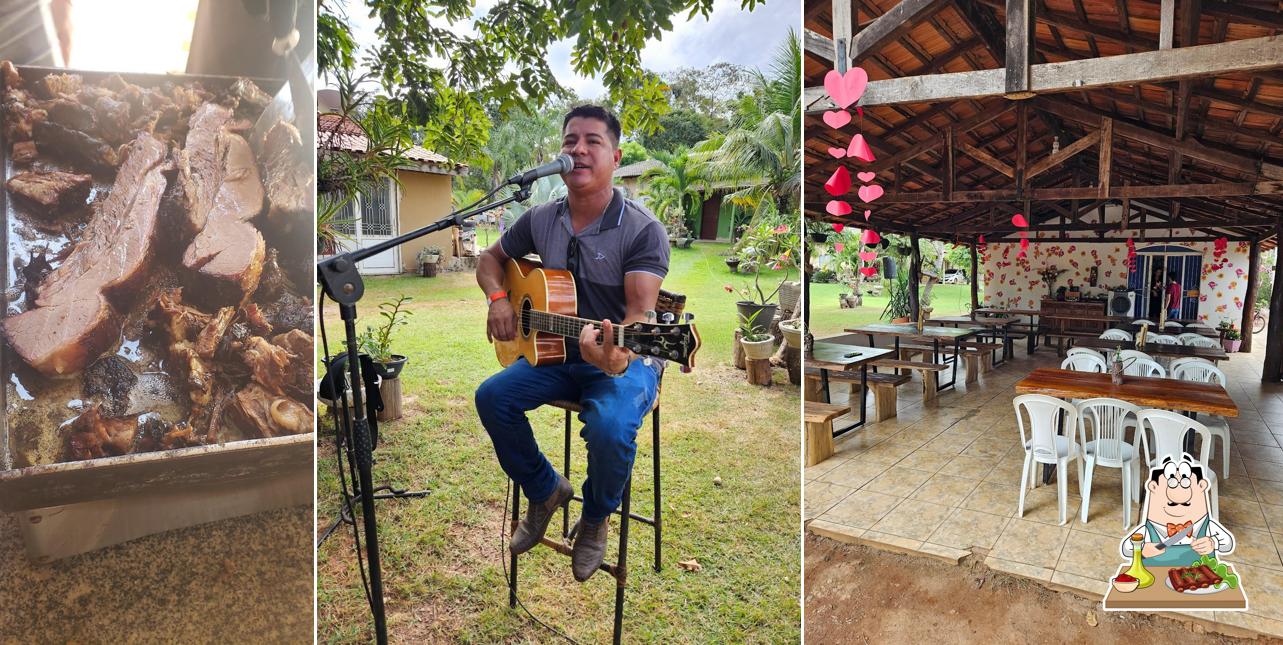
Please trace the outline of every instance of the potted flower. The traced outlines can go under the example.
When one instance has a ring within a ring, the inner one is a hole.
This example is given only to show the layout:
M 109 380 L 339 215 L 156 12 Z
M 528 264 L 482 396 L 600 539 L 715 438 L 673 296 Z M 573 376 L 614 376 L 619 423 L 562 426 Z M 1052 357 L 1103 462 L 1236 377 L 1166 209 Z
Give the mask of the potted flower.
M 908 280 L 908 271 L 898 271 L 895 278 L 889 280 L 889 299 L 887 305 L 882 313 L 881 317 L 893 323 L 905 323 L 910 322 L 911 314 L 911 309 L 908 294 L 909 285 Z
M 741 335 L 740 341 L 747 359 L 769 359 L 773 352 L 774 344 L 774 337 L 765 331 L 765 328 L 757 324 L 756 319 L 763 311 L 758 311 L 749 316 L 740 315 L 738 327 Z M 771 310 L 771 316 L 775 312 Z
M 1223 336 L 1222 345 L 1227 353 L 1234 353 L 1239 351 L 1241 343 L 1241 334 L 1233 324 L 1223 331 Z
M 1066 270 L 1048 266 L 1042 269 L 1039 273 L 1042 280 L 1048 289 L 1048 299 L 1055 299 L 1055 283 L 1059 276 L 1067 271 Z
M 758 330 L 764 333 L 770 329 L 778 304 L 773 301 L 790 277 L 790 271 L 796 264 L 799 241 L 798 236 L 787 223 L 772 227 L 769 223 L 763 222 L 752 228 L 741 238 L 738 256 L 741 261 L 740 268 L 753 274 L 753 285 L 743 287 L 739 291 L 743 299 L 736 303 L 740 318 L 754 320 Z M 783 274 L 774 286 L 762 284 L 763 272 L 768 269 L 775 271 L 783 270 Z M 734 291 L 728 284 L 727 291 Z
M 438 267 L 442 253 L 442 249 L 437 246 L 427 246 L 419 250 L 417 256 L 417 262 L 420 268 L 420 275 L 426 277 L 435 277 L 438 272 Z
M 393 332 L 397 327 L 406 325 L 413 313 L 404 307 L 412 298 L 403 294 L 397 300 L 384 302 L 379 305 L 380 315 L 384 320 L 377 327 L 368 325 L 358 338 L 361 352 L 370 356 L 380 377 L 386 379 L 396 379 L 408 360 L 406 356 L 392 353 L 391 349 Z

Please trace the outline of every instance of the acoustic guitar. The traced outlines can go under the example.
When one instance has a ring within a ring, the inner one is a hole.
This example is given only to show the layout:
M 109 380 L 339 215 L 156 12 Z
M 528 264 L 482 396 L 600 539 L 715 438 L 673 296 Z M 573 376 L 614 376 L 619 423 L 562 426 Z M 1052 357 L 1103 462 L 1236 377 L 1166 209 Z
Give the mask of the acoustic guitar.
M 526 259 L 510 259 L 506 262 L 504 285 L 517 316 L 516 338 L 511 341 L 494 341 L 500 364 L 506 367 L 524 356 L 530 364 L 537 366 L 563 363 L 566 357 L 566 342 L 577 342 L 583 326 L 590 323 L 600 330 L 602 322 L 577 317 L 577 300 L 574 279 L 569 271 L 544 268 Z M 694 324 L 687 322 L 635 322 L 626 326 L 614 325 L 614 338 L 607 341 L 625 348 L 641 356 L 650 356 L 678 363 L 687 368 L 694 367 L 693 358 L 702 343 Z

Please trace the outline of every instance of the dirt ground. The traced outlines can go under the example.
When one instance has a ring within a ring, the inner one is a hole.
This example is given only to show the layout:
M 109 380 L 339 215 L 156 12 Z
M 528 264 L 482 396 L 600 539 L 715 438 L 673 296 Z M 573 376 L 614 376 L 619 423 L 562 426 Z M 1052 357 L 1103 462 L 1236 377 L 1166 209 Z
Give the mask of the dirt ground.
M 994 571 L 968 557 L 961 566 L 920 556 L 908 556 L 807 534 L 805 546 L 805 642 L 809 645 L 828 643 L 884 643 L 929 637 L 932 642 L 947 643 L 995 642 L 1152 643 L 1168 642 L 1239 643 L 1247 641 L 1218 634 L 1203 633 L 1202 626 L 1153 615 L 1106 612 L 1098 608 L 1098 603 L 1072 594 L 1053 591 L 1036 583 Z M 1254 643 L 1283 643 L 1262 637 Z

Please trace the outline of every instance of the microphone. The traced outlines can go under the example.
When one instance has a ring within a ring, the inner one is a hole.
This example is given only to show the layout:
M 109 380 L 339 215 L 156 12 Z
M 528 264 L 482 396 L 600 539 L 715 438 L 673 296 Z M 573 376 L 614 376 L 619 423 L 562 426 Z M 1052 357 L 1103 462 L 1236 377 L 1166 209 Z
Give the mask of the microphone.
M 557 174 L 569 173 L 574 167 L 573 159 L 567 154 L 563 153 L 553 160 L 535 168 L 508 178 L 506 185 L 521 185 L 528 184 L 540 178 Z

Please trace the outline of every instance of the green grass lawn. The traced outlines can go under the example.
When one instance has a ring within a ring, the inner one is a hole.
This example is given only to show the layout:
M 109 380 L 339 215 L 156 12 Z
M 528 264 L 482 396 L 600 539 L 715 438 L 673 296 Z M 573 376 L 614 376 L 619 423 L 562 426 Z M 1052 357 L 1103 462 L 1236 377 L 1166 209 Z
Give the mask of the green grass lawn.
M 774 387 L 760 388 L 747 384 L 743 373 L 730 366 L 736 296 L 723 290 L 724 283 L 742 284 L 721 261 L 727 245 L 709 243 L 674 252 L 665 288 L 686 294 L 704 343 L 691 374 L 668 369 L 661 396 L 664 512 L 664 570 L 653 571 L 653 535 L 645 524 L 632 523 L 624 629 L 627 642 L 798 642 L 800 629 L 799 394 L 778 369 Z M 402 376 L 406 415 L 400 422 L 381 424 L 381 443 L 376 453 L 375 482 L 434 490 L 428 499 L 379 501 L 378 509 L 389 629 L 393 641 L 551 642 L 556 639 L 517 610 L 508 609 L 499 538 L 505 504 L 505 480 L 472 404 L 476 385 L 499 368 L 484 332 L 486 307 L 471 273 L 449 273 L 437 278 L 368 278 L 359 329 L 374 319 L 378 303 L 402 293 L 413 296 L 411 324 L 397 332 L 395 350 L 411 358 Z M 522 558 L 519 586 L 524 603 L 535 615 L 581 642 L 607 642 L 611 632 L 614 580 L 600 572 L 584 585 L 573 581 L 568 558 L 540 548 Z M 348 531 L 336 533 L 318 552 L 319 639 L 323 642 L 370 641 L 373 634 Z M 332 424 L 324 417 L 318 457 L 318 525 L 325 528 L 336 515 L 339 503 Z M 639 436 L 633 512 L 652 514 L 651 442 L 648 424 Z M 562 436 L 560 411 L 545 408 L 531 415 L 538 440 L 555 464 L 560 462 Z M 584 475 L 584 448 L 575 431 L 571 479 L 577 488 Z M 330 303 L 325 313 L 332 346 L 341 339 L 337 308 Z M 676 563 L 696 559 L 703 568 L 698 572 L 683 571 Z M 614 519 L 608 560 L 614 559 L 619 523 Z M 560 527 L 559 515 L 548 532 Z
M 850 293 L 846 285 L 834 284 L 812 284 L 810 290 L 810 321 L 812 330 L 817 337 L 841 333 L 846 328 L 878 321 L 888 301 L 885 288 L 880 296 L 864 296 L 862 306 L 854 309 L 840 309 L 838 297 L 840 293 Z M 931 297 L 934 317 L 965 314 L 970 310 L 970 285 L 947 285 L 937 284 L 932 289 Z

